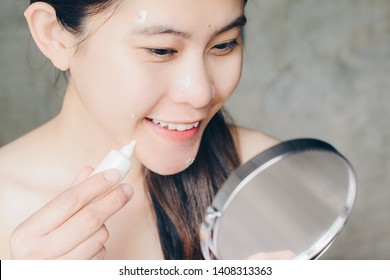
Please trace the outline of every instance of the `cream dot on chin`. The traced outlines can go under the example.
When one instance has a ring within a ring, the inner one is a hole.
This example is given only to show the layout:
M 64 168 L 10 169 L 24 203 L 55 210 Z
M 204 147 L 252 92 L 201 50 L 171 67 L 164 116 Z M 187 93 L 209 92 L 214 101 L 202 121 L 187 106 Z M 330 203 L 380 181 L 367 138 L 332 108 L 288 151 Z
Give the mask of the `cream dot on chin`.
M 185 165 L 187 168 L 192 165 L 195 160 L 194 158 L 190 158 L 192 159 L 188 159 L 185 163 Z

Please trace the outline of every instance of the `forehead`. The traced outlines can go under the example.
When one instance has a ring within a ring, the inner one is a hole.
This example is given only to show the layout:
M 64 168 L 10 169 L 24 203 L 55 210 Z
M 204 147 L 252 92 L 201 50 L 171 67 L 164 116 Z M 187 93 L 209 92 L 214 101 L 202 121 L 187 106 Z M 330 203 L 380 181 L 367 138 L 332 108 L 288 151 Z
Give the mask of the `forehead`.
M 184 31 L 192 31 L 195 29 L 199 32 L 203 32 L 205 29 L 222 28 L 241 16 L 244 12 L 244 4 L 243 0 L 123 0 L 116 9 L 115 14 L 133 28 L 138 28 L 148 26 L 157 26 L 161 25 L 174 27 Z

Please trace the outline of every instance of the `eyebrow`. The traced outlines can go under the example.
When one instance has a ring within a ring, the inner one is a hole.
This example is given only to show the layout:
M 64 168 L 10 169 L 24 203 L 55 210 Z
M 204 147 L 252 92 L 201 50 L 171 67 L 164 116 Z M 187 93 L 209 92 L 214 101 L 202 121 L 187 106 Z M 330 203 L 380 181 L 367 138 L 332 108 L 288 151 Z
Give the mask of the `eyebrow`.
M 226 26 L 216 31 L 213 35 L 213 37 L 214 37 L 225 32 L 238 27 L 241 28 L 243 28 L 247 22 L 247 19 L 245 15 L 241 15 L 229 24 Z
M 185 38 L 191 38 L 191 34 L 185 32 L 179 31 L 169 27 L 161 25 L 154 25 L 152 26 L 135 28 L 132 32 L 133 35 L 151 36 L 155 35 L 159 35 L 166 34 L 173 35 Z M 247 22 L 247 19 L 245 15 L 241 15 L 233 21 L 227 25 L 218 30 L 213 33 L 212 37 L 214 37 L 225 32 L 238 27 L 240 28 L 244 27 Z

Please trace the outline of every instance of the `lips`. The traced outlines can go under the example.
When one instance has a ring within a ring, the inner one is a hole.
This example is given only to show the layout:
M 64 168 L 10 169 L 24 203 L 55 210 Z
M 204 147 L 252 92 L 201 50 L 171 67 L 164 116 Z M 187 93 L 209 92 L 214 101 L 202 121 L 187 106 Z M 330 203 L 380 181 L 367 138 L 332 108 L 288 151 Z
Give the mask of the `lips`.
M 160 120 L 148 118 L 147 119 L 156 125 L 162 128 L 164 128 L 171 131 L 180 131 L 180 132 L 193 129 L 198 127 L 200 122 L 199 121 L 192 123 L 175 123 L 165 122 Z
M 200 121 L 191 122 L 185 122 L 181 123 L 161 121 L 161 120 L 150 118 L 145 118 L 145 122 L 146 126 L 150 128 L 154 133 L 154 134 L 159 136 L 167 140 L 175 142 L 184 142 L 192 140 L 196 136 L 200 126 Z

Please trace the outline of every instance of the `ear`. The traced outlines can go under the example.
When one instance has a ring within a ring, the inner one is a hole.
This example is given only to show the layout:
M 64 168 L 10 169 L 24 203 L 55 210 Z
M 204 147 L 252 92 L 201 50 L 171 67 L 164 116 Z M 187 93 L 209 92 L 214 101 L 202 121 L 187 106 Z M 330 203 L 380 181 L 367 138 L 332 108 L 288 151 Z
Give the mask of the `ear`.
M 75 45 L 75 36 L 68 31 L 57 21 L 55 9 L 49 4 L 42 2 L 35 2 L 28 7 L 24 14 L 28 24 L 32 36 L 38 47 L 45 56 L 50 59 L 54 66 L 63 71 L 69 70 L 70 61 L 74 53 Z

